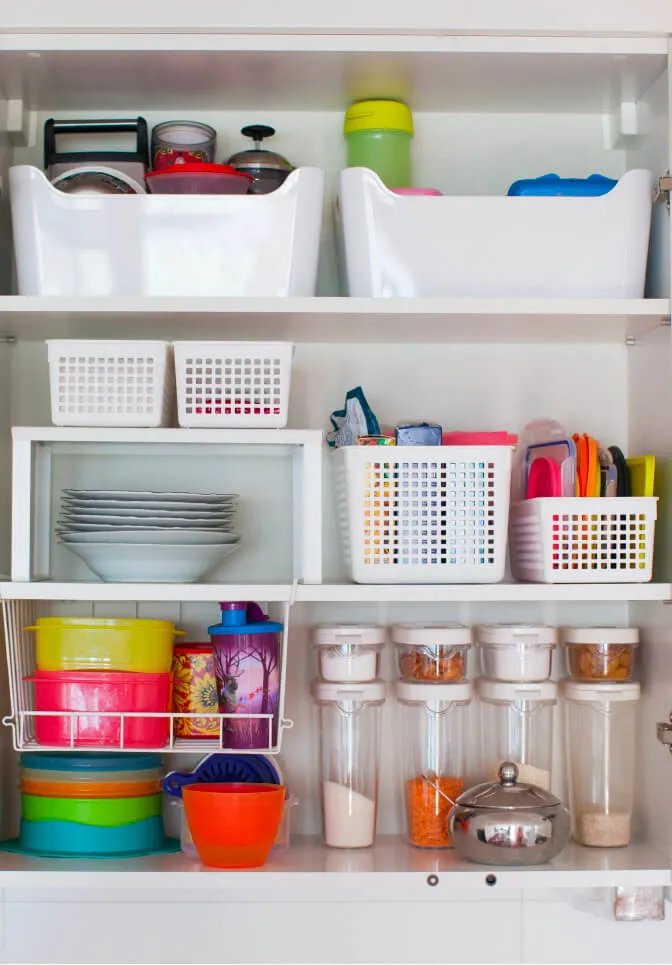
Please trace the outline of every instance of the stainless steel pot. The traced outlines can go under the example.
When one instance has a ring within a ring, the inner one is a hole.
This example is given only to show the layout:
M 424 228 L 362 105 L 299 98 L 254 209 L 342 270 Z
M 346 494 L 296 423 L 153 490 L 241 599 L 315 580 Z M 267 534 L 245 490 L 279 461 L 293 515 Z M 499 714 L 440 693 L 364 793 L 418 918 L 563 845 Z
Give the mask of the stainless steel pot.
M 549 792 L 536 786 L 517 782 L 518 768 L 514 763 L 504 762 L 499 769 L 499 782 L 484 783 L 465 791 L 457 800 L 449 818 L 451 840 L 457 852 L 468 860 L 487 865 L 531 865 L 545 863 L 560 853 L 568 841 L 570 828 L 569 813 L 557 798 Z
M 274 136 L 275 132 L 274 128 L 266 125 L 250 125 L 241 129 L 241 134 L 254 140 L 255 148 L 238 152 L 231 156 L 226 163 L 238 171 L 251 175 L 254 179 L 250 187 L 249 194 L 263 194 L 270 193 L 279 187 L 294 169 L 292 165 L 282 156 L 274 152 L 261 148 L 261 143 L 265 138 Z

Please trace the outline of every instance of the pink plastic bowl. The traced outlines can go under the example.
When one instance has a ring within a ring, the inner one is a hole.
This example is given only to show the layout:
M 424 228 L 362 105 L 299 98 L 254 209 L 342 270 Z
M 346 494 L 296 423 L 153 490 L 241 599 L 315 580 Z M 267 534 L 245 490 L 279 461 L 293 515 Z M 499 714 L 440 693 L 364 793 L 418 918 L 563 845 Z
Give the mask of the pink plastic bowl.
M 430 188 L 392 188 L 392 192 L 398 195 L 412 197 L 429 196 L 433 197 L 442 196 L 442 192 L 436 189 Z
M 72 719 L 74 745 L 121 746 L 121 718 L 100 716 L 94 712 L 147 712 L 168 713 L 170 709 L 172 679 L 170 674 L 85 671 L 37 671 L 29 679 L 34 685 L 35 696 L 34 707 L 36 711 L 91 711 L 87 716 Z M 149 718 L 124 718 L 124 747 L 164 747 L 169 741 L 169 719 Z M 35 738 L 38 743 L 53 746 L 70 746 L 71 717 L 34 717 Z

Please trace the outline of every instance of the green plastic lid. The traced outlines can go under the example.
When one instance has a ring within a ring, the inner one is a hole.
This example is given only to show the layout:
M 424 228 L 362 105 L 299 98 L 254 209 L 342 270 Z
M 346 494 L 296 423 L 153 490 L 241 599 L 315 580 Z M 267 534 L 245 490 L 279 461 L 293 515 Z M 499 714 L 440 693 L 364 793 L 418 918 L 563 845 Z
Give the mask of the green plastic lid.
M 414 135 L 412 114 L 410 108 L 401 102 L 390 100 L 367 100 L 354 103 L 346 110 L 344 125 L 344 135 L 367 130 L 395 130 L 404 132 Z

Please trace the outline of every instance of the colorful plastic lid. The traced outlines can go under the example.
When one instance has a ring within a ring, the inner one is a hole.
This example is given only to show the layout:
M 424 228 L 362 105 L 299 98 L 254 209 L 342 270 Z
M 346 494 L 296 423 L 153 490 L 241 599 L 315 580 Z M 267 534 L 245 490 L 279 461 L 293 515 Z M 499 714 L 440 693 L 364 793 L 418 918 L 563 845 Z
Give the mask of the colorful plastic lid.
M 213 625 L 208 628 L 208 632 L 211 636 L 244 634 L 245 635 L 279 633 L 283 632 L 283 625 L 269 620 L 257 604 L 244 602 L 223 602 L 219 604 L 222 612 L 222 620 L 220 624 Z
M 352 104 L 345 113 L 344 128 L 344 135 L 367 130 L 396 130 L 414 134 L 412 113 L 408 106 L 398 101 L 390 100 L 364 100 Z
M 561 178 L 556 174 L 547 174 L 535 179 L 519 179 L 511 185 L 508 191 L 508 196 L 519 196 L 523 195 L 532 196 L 597 197 L 601 196 L 612 190 L 618 182 L 614 180 L 598 174 L 593 174 L 586 178 Z
M 229 165 L 206 162 L 189 162 L 148 172 L 144 175 L 146 180 L 191 175 L 225 175 L 237 178 L 242 178 L 250 182 L 254 180 L 252 176 L 246 173 L 238 171 Z
M 212 645 L 209 643 L 193 643 L 186 642 L 175 645 L 173 648 L 173 654 L 212 654 Z
M 213 753 L 203 758 L 192 772 L 173 771 L 166 775 L 162 785 L 165 792 L 171 796 L 181 798 L 183 787 L 198 783 L 282 784 L 282 776 L 276 764 L 263 754 L 239 754 Z
M 391 188 L 392 193 L 403 196 L 417 197 L 426 196 L 436 197 L 437 196 L 442 196 L 442 192 L 436 189 L 430 188 L 419 188 L 403 187 L 401 188 Z
M 144 753 L 130 753 L 112 752 L 108 753 L 86 752 L 31 752 L 21 754 L 20 759 L 21 766 L 37 770 L 70 771 L 124 772 L 145 770 L 162 766 L 162 756 L 158 754 Z

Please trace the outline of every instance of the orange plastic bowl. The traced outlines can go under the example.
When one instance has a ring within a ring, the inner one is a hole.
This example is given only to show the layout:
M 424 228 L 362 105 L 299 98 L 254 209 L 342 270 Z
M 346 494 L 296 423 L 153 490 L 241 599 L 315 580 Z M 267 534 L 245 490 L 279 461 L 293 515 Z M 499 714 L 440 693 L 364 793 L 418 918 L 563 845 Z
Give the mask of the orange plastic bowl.
M 265 863 L 279 829 L 284 807 L 285 789 L 282 785 L 221 783 L 217 784 L 197 784 L 183 787 L 183 798 L 187 822 L 198 854 L 205 865 L 223 868 L 246 868 L 259 867 Z

